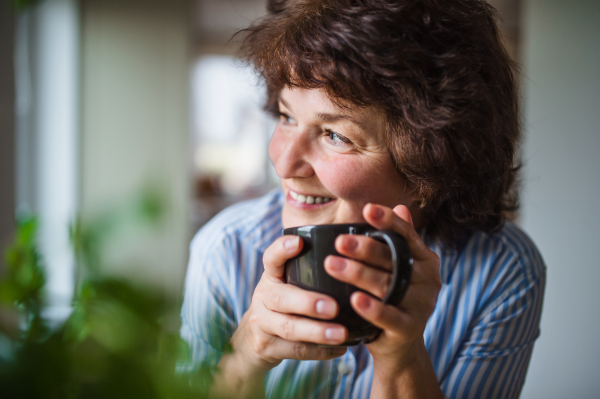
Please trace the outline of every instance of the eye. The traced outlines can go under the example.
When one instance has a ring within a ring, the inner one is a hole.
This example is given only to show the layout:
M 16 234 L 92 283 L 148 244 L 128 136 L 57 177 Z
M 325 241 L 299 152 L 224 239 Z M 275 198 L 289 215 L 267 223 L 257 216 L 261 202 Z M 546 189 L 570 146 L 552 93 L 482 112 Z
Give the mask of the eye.
M 333 144 L 339 146 L 347 144 L 351 144 L 351 141 L 345 137 L 340 134 L 328 129 L 325 129 L 327 136 L 328 140 Z
M 281 122 L 285 124 L 295 124 L 296 122 L 295 120 L 288 115 L 282 112 L 279 112 L 280 123 Z

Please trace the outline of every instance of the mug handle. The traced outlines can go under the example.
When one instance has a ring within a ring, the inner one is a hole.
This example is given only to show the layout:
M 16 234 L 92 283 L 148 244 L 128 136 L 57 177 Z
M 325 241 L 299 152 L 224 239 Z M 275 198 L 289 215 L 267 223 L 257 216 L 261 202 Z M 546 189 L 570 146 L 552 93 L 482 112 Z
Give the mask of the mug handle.
M 396 306 L 400 304 L 410 284 L 412 271 L 412 266 L 413 262 L 410 249 L 406 240 L 399 234 L 391 230 L 378 230 L 374 231 L 369 231 L 364 235 L 375 239 L 388 245 L 392 254 L 393 270 L 391 284 L 388 292 L 382 300 L 383 304 L 390 304 Z

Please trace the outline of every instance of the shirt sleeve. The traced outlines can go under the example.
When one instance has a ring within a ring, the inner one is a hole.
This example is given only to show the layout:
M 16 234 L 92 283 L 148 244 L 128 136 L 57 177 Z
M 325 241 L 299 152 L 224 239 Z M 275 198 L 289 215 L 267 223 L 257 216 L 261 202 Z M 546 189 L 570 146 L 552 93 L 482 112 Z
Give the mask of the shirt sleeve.
M 532 265 L 530 260 L 515 258 L 511 264 L 503 266 L 503 272 L 495 275 L 494 288 L 477 317 L 471 322 L 465 339 L 447 374 L 441 382 L 442 391 L 450 398 L 518 398 L 524 382 L 535 339 L 540 335 L 539 327 L 545 284 L 545 267 L 540 257 Z
M 196 235 L 190 246 L 190 257 L 186 277 L 181 315 L 182 324 L 180 334 L 190 347 L 190 358 L 188 362 L 179 365 L 179 371 L 190 371 L 199 367 L 208 368 L 213 375 L 224 351 L 237 325 L 234 310 L 235 303 L 230 292 L 231 283 L 229 278 L 232 265 L 232 253 L 236 250 L 233 246 L 234 241 L 223 233 L 213 234 L 210 228 L 205 228 Z

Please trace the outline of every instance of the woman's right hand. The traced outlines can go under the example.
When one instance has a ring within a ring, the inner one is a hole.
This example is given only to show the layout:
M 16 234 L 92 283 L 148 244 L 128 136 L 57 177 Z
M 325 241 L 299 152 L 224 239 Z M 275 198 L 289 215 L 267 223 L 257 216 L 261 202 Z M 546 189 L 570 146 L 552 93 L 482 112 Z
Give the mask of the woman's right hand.
M 255 290 L 250 307 L 243 317 L 231 340 L 233 350 L 239 352 L 243 359 L 247 364 L 266 371 L 276 366 L 284 359 L 309 360 L 327 360 L 343 355 L 347 348 L 327 348 L 316 344 L 336 345 L 345 341 L 348 333 L 344 326 L 330 322 L 313 320 L 303 316 L 326 320 L 334 318 L 339 311 L 337 302 L 327 295 L 305 290 L 285 282 L 285 262 L 300 253 L 303 243 L 299 236 L 286 235 L 281 237 L 266 249 L 263 260 L 265 270 L 260 281 Z
M 224 355 L 219 364 L 221 372 L 215 375 L 216 393 L 224 394 L 236 392 L 239 398 L 250 392 L 260 390 L 256 384 L 263 380 L 267 371 L 276 366 L 284 359 L 309 360 L 327 360 L 341 356 L 346 352 L 346 348 L 331 348 L 319 346 L 318 344 L 337 345 L 347 340 L 348 331 L 343 325 L 325 321 L 335 317 L 339 311 L 337 301 L 326 295 L 302 289 L 285 283 L 285 262 L 300 253 L 303 244 L 299 236 L 282 236 L 266 249 L 263 260 L 265 270 L 254 292 L 251 304 L 231 339 L 232 352 Z M 325 320 L 318 321 L 303 316 Z

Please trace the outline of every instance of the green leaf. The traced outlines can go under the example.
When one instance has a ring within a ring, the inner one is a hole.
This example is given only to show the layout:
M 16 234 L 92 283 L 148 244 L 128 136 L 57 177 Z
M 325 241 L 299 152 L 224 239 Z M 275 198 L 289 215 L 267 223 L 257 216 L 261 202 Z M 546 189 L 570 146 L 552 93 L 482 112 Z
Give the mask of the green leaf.
M 39 2 L 39 0 L 12 0 L 12 4 L 13 8 L 17 11 L 24 11 L 25 9 L 33 6 Z

